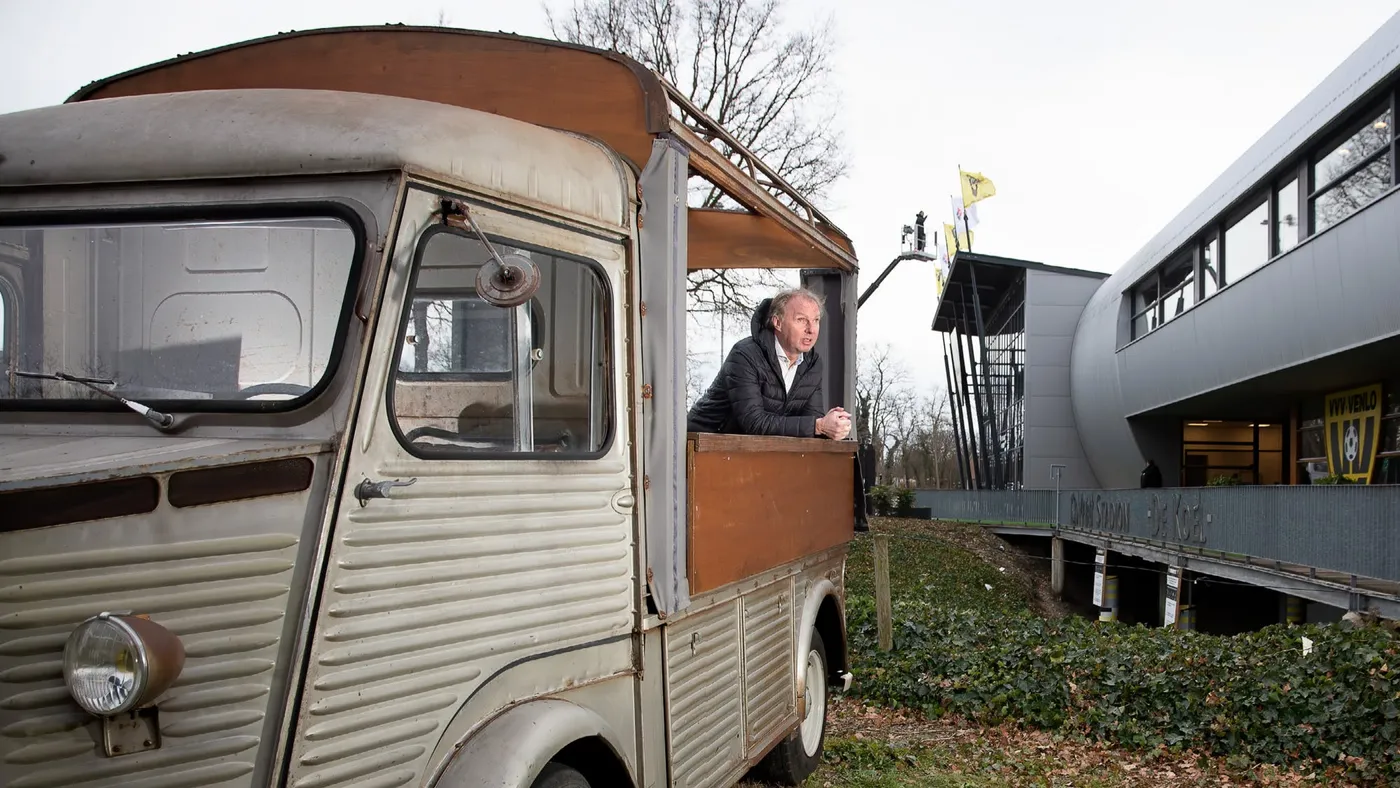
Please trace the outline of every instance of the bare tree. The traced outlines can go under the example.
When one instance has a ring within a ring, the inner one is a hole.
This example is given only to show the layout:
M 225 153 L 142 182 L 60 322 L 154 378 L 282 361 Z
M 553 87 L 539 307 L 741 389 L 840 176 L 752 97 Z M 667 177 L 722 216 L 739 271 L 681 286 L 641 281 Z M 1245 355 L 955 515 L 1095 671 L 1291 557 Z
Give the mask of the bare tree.
M 847 158 L 834 127 L 836 106 L 829 79 L 834 42 L 830 18 L 806 29 L 789 28 L 780 17 L 784 0 L 575 0 L 559 15 L 546 4 L 545 13 L 553 35 L 562 40 L 622 52 L 656 72 L 808 198 L 820 196 L 847 172 Z M 779 278 L 770 270 L 710 270 L 691 272 L 687 286 L 692 311 L 734 315 L 749 315 L 759 299 L 752 293 L 781 286 Z M 714 187 L 692 190 L 691 203 L 703 207 L 727 207 L 728 199 Z
M 907 369 L 885 344 L 861 351 L 857 381 L 857 428 L 860 441 L 876 446 L 877 476 L 883 483 L 914 487 L 957 487 L 960 482 L 948 392 L 939 387 L 923 395 L 910 385 Z
M 1331 225 L 1363 207 L 1389 188 L 1393 179 L 1390 157 L 1385 154 L 1356 170 L 1317 198 L 1315 204 L 1318 230 Z M 1321 161 L 1317 166 L 1318 186 L 1323 186 L 1346 175 L 1368 156 L 1389 148 L 1390 142 L 1389 118 L 1387 114 L 1383 119 L 1362 127 L 1358 132 Z
M 885 408 L 888 415 L 887 436 L 891 436 L 894 440 L 887 440 L 886 474 L 892 478 L 897 477 L 906 486 L 914 478 L 911 472 L 911 461 L 919 451 L 916 440 L 925 426 L 923 418 L 924 410 L 922 401 L 911 389 L 902 386 L 890 392 Z
M 901 459 L 905 461 L 906 473 L 916 487 L 948 488 L 957 486 L 960 482 L 957 460 L 957 448 L 952 428 L 948 392 L 941 388 L 919 401 L 918 423 L 913 435 L 904 447 L 905 453 Z
M 896 435 L 894 411 L 897 392 L 904 388 L 908 375 L 902 364 L 891 356 L 890 348 L 883 344 L 859 354 L 856 388 L 857 401 L 856 426 L 859 442 L 875 444 L 882 459 L 886 456 L 884 443 L 887 436 Z
M 703 396 L 710 383 L 702 372 L 702 361 L 698 352 L 692 349 L 687 345 L 686 372 L 686 404 L 687 410 Z

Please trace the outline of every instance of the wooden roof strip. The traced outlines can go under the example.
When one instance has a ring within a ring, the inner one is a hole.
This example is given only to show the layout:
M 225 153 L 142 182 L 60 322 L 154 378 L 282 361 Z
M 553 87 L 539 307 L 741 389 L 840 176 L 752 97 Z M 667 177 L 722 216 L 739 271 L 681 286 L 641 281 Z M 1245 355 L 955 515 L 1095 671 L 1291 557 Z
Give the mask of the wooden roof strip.
M 689 148 L 691 173 L 707 180 L 752 213 L 690 210 L 689 268 L 835 268 L 855 272 L 856 258 L 850 239 L 791 185 L 672 86 L 626 55 L 557 41 L 460 29 L 387 25 L 290 32 L 184 55 L 100 80 L 77 91 L 69 102 L 138 94 L 226 88 L 308 88 L 394 95 L 466 107 L 591 136 L 605 143 L 640 171 L 649 159 L 653 139 L 667 133 Z

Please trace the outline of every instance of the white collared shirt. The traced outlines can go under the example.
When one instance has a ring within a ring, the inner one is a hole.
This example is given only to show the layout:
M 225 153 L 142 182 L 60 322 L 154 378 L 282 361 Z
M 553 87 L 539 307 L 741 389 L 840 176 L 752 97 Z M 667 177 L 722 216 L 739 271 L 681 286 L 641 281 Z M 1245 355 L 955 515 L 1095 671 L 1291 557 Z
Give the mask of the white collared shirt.
M 780 342 L 775 337 L 775 345 L 780 368 L 782 372 L 786 391 L 790 391 L 792 385 L 795 379 L 797 369 L 803 361 L 805 357 L 805 353 L 800 353 L 796 362 L 790 362 L 787 355 Z

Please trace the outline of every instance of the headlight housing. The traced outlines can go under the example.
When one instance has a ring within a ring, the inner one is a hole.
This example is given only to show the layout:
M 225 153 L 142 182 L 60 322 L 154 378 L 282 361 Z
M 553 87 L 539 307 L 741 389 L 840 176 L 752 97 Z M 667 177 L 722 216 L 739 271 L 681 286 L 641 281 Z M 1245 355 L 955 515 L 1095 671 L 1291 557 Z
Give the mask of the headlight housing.
M 177 637 L 160 625 L 140 617 L 102 613 L 79 624 L 70 635 L 65 645 L 63 667 L 65 683 L 74 700 L 87 711 L 98 716 L 116 715 L 147 705 L 167 689 L 182 670 L 185 656 L 183 646 Z

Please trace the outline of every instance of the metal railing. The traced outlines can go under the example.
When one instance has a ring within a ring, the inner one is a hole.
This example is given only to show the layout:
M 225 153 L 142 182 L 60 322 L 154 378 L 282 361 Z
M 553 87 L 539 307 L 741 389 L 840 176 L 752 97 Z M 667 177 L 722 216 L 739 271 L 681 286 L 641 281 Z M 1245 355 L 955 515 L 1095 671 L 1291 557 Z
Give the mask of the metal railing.
M 818 210 L 809 199 L 789 183 L 757 155 L 736 139 L 725 129 L 698 107 L 681 91 L 658 75 L 667 93 L 672 115 L 686 127 L 734 163 L 736 167 L 758 186 L 766 190 L 782 204 L 808 224 L 823 225 L 836 229 L 834 223 Z
M 1054 490 L 999 491 L 917 490 L 915 505 L 930 510 L 932 519 L 971 523 L 1054 526 L 1106 536 L 1158 543 L 1183 549 L 1204 550 L 1387 580 L 1400 580 L 1400 486 L 1357 485 L 1353 486 L 1264 486 L 1060 491 L 1058 507 Z

